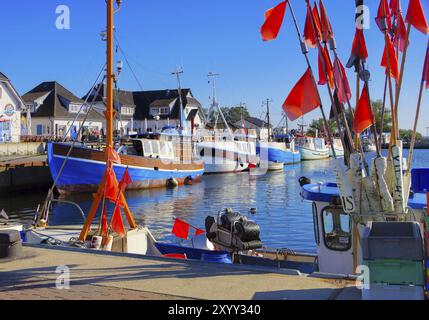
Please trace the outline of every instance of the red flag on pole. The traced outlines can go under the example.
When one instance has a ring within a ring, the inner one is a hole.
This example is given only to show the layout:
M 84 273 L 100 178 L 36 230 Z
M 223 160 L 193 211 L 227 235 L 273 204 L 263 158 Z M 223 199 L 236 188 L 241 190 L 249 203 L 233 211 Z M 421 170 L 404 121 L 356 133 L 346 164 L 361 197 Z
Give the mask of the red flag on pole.
M 401 10 L 400 7 L 400 0 L 391 0 L 389 5 L 392 15 L 396 14 L 397 13 Z
M 338 99 L 341 103 L 345 103 L 349 100 L 351 99 L 352 95 L 349 83 L 345 69 L 340 59 L 337 57 L 334 62 L 334 76 L 338 91 Z
M 390 69 L 390 73 L 391 77 L 395 79 L 398 83 L 399 79 L 399 65 L 397 55 L 394 47 L 392 42 L 389 37 L 387 37 L 387 41 L 384 52 L 382 60 L 381 65 L 382 66 L 386 68 L 386 76 L 388 73 L 388 69 Z M 387 51 L 389 55 L 389 58 L 390 66 L 388 66 Z
M 334 35 L 332 27 L 329 19 L 327 13 L 326 9 L 323 4 L 322 0 L 320 0 L 319 3 L 320 8 L 321 24 L 321 28 L 324 41 L 329 42 L 333 35 Z
M 314 48 L 316 48 L 317 44 L 318 35 L 317 35 L 315 30 L 313 26 L 313 22 L 312 17 L 314 11 L 310 11 L 310 7 L 308 7 L 304 30 L 304 37 L 305 41 L 309 47 Z M 316 30 L 317 28 L 317 23 L 316 25 Z M 313 19 L 316 21 L 316 18 Z
M 106 203 L 105 203 L 102 214 L 101 227 L 102 225 L 102 236 L 106 236 L 108 233 L 108 229 L 107 212 L 107 207 Z
M 173 227 L 172 232 L 176 237 L 187 240 L 189 235 L 189 233 L 190 225 L 184 221 L 180 219 L 176 218 Z
M 108 160 L 114 163 L 121 164 L 120 156 L 119 155 L 114 148 L 110 147 L 107 150 Z
M 422 33 L 427 34 L 429 33 L 429 29 L 428 25 L 423 8 L 422 7 L 420 0 L 410 0 L 406 17 L 406 22 L 409 23 Z
M 380 30 L 383 31 L 387 27 L 388 32 L 393 29 L 392 28 L 392 21 L 389 7 L 388 2 L 387 0 L 381 0 L 380 3 L 378 10 L 376 19 L 375 20 Z M 383 21 L 386 21 L 386 26 L 384 26 L 383 25 Z
M 394 43 L 395 47 L 398 45 L 400 51 L 404 53 L 407 41 L 407 30 L 402 14 L 399 13 L 397 16 L 396 23 L 395 34 L 395 38 Z M 408 40 L 408 45 L 409 43 L 409 38 Z
M 297 83 L 288 96 L 283 105 L 283 109 L 286 114 L 291 121 L 295 120 L 310 112 L 320 106 L 321 102 L 320 103 L 318 92 L 314 82 L 310 67 L 305 73 Z
M 116 233 L 122 237 L 126 236 L 125 235 L 125 228 L 124 226 L 120 207 L 117 205 L 116 205 L 112 216 L 110 226 L 111 224 L 111 229 L 116 232 Z
M 369 103 L 368 94 L 368 89 L 365 84 L 362 93 L 360 99 L 359 99 L 354 118 L 353 125 L 353 130 L 358 134 L 360 134 L 368 128 L 373 124 L 371 114 L 371 107 Z
M 329 56 L 328 50 L 326 44 L 322 50 L 319 50 L 318 60 L 319 78 L 318 84 L 323 85 L 327 84 L 326 73 L 328 76 L 329 84 L 329 85 L 331 89 L 335 89 L 334 76 L 331 63 Z
M 425 83 L 426 81 L 426 89 L 429 89 L 429 45 L 427 48 L 425 61 L 423 71 L 423 77 L 422 79 Z
M 114 168 L 109 168 L 108 171 L 106 181 L 105 198 L 109 200 L 114 203 L 115 203 L 118 197 L 118 195 L 120 191 L 116 177 L 115 173 L 113 169 Z
M 198 236 L 203 234 L 206 232 L 204 230 L 197 228 L 195 228 L 195 236 Z
M 264 41 L 268 41 L 276 39 L 277 37 L 283 22 L 287 3 L 287 1 L 284 1 L 275 7 L 270 9 L 265 12 L 265 21 L 261 28 L 261 36 Z
M 125 191 L 126 187 L 132 183 L 131 176 L 130 178 L 128 167 L 127 167 L 123 175 L 119 184 L 119 186 L 123 193 Z
M 352 50 L 351 55 L 347 64 L 347 68 L 352 68 L 350 67 L 359 65 L 360 61 L 362 60 L 365 62 L 368 57 L 368 54 L 364 36 L 363 32 L 364 31 L 360 29 L 356 29 L 356 31 L 352 46 Z

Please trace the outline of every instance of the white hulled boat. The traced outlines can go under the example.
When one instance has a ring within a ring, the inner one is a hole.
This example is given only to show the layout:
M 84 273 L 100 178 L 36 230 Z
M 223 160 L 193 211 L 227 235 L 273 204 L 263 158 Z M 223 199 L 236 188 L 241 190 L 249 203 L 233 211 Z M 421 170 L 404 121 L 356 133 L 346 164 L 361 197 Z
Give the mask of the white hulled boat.
M 310 137 L 306 136 L 296 137 L 296 141 L 299 152 L 300 150 L 302 160 L 318 160 L 325 159 L 329 158 L 329 148 L 326 144 L 324 138 Z

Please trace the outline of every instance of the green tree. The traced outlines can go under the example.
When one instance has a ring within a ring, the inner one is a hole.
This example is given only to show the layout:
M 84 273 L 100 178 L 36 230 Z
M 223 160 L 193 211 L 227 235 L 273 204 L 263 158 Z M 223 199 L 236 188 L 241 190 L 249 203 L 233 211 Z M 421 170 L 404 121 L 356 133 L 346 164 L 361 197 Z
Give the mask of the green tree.
M 319 118 L 321 119 L 316 119 L 312 121 L 307 132 L 307 134 L 311 136 L 315 136 L 317 131 L 320 137 L 320 135 L 324 135 L 326 136 L 325 130 L 325 126 L 323 118 Z M 328 123 L 331 133 L 335 132 L 336 128 L 336 124 L 334 120 L 332 119 L 327 121 L 329 122 Z
M 413 133 L 413 130 L 409 130 L 401 129 L 399 131 L 401 139 L 405 140 L 403 141 L 411 142 L 412 137 Z M 416 140 L 418 141 L 423 139 L 423 135 L 421 133 L 417 132 L 416 136 Z
M 234 124 L 242 119 L 242 117 L 245 118 L 250 117 L 250 113 L 246 107 L 236 106 L 234 107 L 222 107 L 221 110 L 228 124 Z M 218 118 L 218 123 L 222 121 L 221 117 L 218 113 L 216 109 L 211 115 L 209 118 L 207 114 L 207 118 L 209 123 L 214 123 L 216 118 L 217 116 Z

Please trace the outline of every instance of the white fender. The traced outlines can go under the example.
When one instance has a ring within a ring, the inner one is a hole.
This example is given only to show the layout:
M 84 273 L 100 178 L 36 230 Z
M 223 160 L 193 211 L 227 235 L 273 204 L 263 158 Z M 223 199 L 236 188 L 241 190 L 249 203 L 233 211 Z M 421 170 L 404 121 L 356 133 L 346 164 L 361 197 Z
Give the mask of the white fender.
M 393 199 L 389 191 L 389 189 L 385 179 L 385 176 L 387 168 L 387 159 L 383 157 L 377 157 L 374 162 L 374 167 L 376 175 L 375 179 L 376 177 L 379 193 L 380 193 L 381 201 L 382 208 L 384 212 L 394 212 L 394 204 Z
M 398 145 L 392 146 L 392 160 L 394 172 L 395 181 L 395 187 L 393 191 L 394 208 L 396 213 L 405 213 L 405 206 L 404 197 L 405 199 L 404 190 L 403 170 L 402 153 L 402 141 L 398 139 Z
M 344 159 L 340 158 L 335 160 L 335 171 L 337 184 L 340 191 L 340 195 L 341 201 L 345 213 L 351 213 L 356 212 L 356 206 L 352 189 L 352 185 L 349 179 L 350 168 L 344 165 Z

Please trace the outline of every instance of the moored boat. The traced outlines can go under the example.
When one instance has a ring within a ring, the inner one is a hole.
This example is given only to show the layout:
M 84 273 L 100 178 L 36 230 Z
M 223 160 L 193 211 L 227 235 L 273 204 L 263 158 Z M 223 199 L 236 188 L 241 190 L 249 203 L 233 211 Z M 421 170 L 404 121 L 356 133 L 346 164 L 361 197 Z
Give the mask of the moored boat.
M 344 148 L 342 144 L 341 139 L 335 138 L 333 140 L 333 144 L 335 152 L 335 155 L 338 157 L 343 157 L 344 155 Z M 329 155 L 330 157 L 334 157 L 333 151 L 332 148 L 329 148 Z
M 127 168 L 133 182 L 127 187 L 131 189 L 142 189 L 168 186 L 170 179 L 175 179 L 180 184 L 199 181 L 204 172 L 204 165 L 201 159 L 195 154 L 190 137 L 169 132 L 141 139 L 131 139 L 130 142 L 120 147 L 118 151 L 120 162 L 112 165 L 117 176 L 122 176 Z M 96 190 L 97 186 L 105 171 L 106 160 L 104 151 L 62 143 L 49 143 L 47 149 L 50 172 L 54 180 L 58 177 L 56 186 L 60 193 L 87 192 L 92 192 Z
M 296 138 L 297 147 L 300 152 L 302 160 L 320 160 L 329 158 L 329 148 L 327 147 L 323 138 L 317 138 L 305 136 Z

